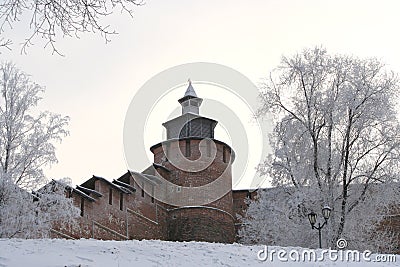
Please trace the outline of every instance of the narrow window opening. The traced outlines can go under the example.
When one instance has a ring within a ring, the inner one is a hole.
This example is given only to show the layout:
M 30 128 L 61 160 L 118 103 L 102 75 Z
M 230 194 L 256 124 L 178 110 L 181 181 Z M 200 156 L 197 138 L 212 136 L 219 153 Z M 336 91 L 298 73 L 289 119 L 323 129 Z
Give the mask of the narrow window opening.
M 84 199 L 85 198 L 81 197 L 80 210 L 80 216 L 84 216 Z
M 211 141 L 209 140 L 208 139 L 206 145 L 207 143 L 207 157 L 211 157 Z
M 144 191 L 144 182 L 142 182 L 141 192 L 141 196 L 144 197 L 145 196 Z
M 120 209 L 122 212 L 123 208 L 123 194 L 121 191 L 120 196 Z
M 187 136 L 189 137 L 193 135 L 191 134 L 192 132 L 192 126 L 191 128 L 192 123 L 190 120 L 188 123 L 188 135 Z
M 165 150 L 166 159 L 167 163 L 169 160 L 170 152 L 169 154 L 170 148 L 170 143 L 167 143 L 165 147 L 166 151 Z
M 226 150 L 225 145 L 223 148 L 223 162 L 226 163 L 227 163 Z
M 185 155 L 186 157 L 190 157 L 191 155 L 191 153 L 190 140 L 186 140 L 186 144 Z
M 109 204 L 112 205 L 112 196 L 113 198 L 112 193 L 113 193 L 111 187 L 109 190 Z
M 154 187 L 153 185 L 152 190 L 151 203 L 154 203 Z

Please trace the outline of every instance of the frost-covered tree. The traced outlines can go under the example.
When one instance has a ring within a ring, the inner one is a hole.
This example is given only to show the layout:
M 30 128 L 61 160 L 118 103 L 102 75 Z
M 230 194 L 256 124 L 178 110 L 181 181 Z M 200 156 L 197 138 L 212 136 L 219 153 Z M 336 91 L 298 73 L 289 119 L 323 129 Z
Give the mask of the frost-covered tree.
M 261 173 L 270 177 L 272 185 L 277 188 L 260 191 L 258 200 L 250 204 L 247 214 L 248 219 L 244 219 L 245 226 L 240 233 L 244 242 L 260 242 L 291 246 L 315 247 L 318 241 L 316 232 L 311 228 L 306 215 L 311 211 L 321 215 L 321 208 L 327 204 L 333 209 L 327 225 L 323 230 L 323 246 L 334 247 L 338 238 L 345 238 L 350 248 L 380 250 L 389 250 L 398 245 L 396 235 L 384 221 L 394 212 L 393 208 L 400 203 L 399 169 L 400 165 L 400 129 L 396 109 L 396 102 L 399 96 L 399 83 L 396 75 L 386 70 L 383 64 L 375 59 L 362 59 L 340 55 L 329 55 L 322 47 L 306 50 L 289 58 L 283 57 L 281 65 L 272 72 L 269 79 L 263 80 L 261 97 L 263 105 L 259 112 L 260 117 L 272 114 L 275 126 L 270 138 L 273 152 L 258 169 Z
M 54 141 L 59 141 L 68 134 L 66 128 L 69 118 L 47 112 L 40 112 L 35 109 L 44 88 L 31 81 L 29 76 L 19 70 L 11 63 L 2 63 L 0 67 L 0 187 L 0 237 L 26 237 L 45 236 L 54 221 L 66 219 L 66 223 L 71 223 L 77 214 L 71 199 L 65 198 L 64 189 L 59 186 L 42 187 L 48 182 L 43 172 L 43 168 L 57 162 L 55 152 Z M 34 195 L 30 192 L 40 188 L 39 192 Z

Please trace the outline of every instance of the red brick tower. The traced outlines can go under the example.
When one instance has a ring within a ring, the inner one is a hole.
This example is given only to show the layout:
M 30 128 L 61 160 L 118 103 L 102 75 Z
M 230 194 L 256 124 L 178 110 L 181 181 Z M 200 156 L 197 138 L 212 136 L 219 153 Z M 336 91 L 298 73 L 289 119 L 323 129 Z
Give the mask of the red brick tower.
M 159 176 L 163 177 L 168 185 L 164 187 L 165 195 L 163 201 L 167 203 L 168 211 L 168 239 L 176 241 L 188 241 L 192 240 L 229 243 L 234 241 L 235 234 L 232 195 L 232 182 L 231 165 L 234 160 L 234 153 L 230 146 L 214 138 L 214 129 L 218 122 L 214 120 L 199 115 L 199 108 L 203 100 L 197 96 L 189 80 L 189 85 L 184 96 L 178 100 L 182 107 L 182 115 L 168 121 L 163 124 L 167 131 L 167 140 L 150 147 L 154 157 L 154 162 Z

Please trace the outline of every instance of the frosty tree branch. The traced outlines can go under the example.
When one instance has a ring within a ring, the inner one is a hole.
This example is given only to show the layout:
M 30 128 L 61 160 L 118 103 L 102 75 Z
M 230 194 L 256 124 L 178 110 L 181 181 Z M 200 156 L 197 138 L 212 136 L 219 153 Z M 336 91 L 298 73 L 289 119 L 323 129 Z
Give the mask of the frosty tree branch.
M 30 36 L 25 40 L 22 47 L 22 51 L 26 53 L 26 48 L 31 45 L 34 38 L 39 37 L 44 38 L 47 42 L 46 46 L 48 45 L 52 47 L 53 52 L 60 54 L 55 45 L 57 36 L 73 36 L 78 37 L 80 33 L 89 32 L 100 33 L 108 43 L 108 36 L 117 32 L 109 30 L 109 26 L 101 23 L 102 19 L 110 15 L 118 8 L 132 16 L 134 6 L 139 6 L 143 4 L 143 0 L 62 0 L 58 1 L 54 0 L 46 1 L 48 0 L 3 0 L 0 4 L 0 32 L 4 33 L 5 27 L 11 27 L 22 18 L 23 14 L 30 16 L 29 28 L 31 32 Z M 8 48 L 11 44 L 11 40 L 6 40 L 3 38 L 1 43 Z

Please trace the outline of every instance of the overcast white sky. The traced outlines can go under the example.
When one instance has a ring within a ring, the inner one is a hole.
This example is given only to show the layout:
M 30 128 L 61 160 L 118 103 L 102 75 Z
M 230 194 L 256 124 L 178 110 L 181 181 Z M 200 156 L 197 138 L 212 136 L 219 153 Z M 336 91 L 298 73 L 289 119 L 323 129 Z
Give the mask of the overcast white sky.
M 192 62 L 215 62 L 236 69 L 256 83 L 278 65 L 282 55 L 290 55 L 306 47 L 324 45 L 330 53 L 342 53 L 365 57 L 378 57 L 395 71 L 400 73 L 399 1 L 264 1 L 211 1 L 147 0 L 146 5 L 136 8 L 133 21 L 126 15 L 117 14 L 107 21 L 120 33 L 113 37 L 111 43 L 105 44 L 101 37 L 91 34 L 82 35 L 80 39 L 68 38 L 58 40 L 57 46 L 66 56 L 51 55 L 51 49 L 43 49 L 39 39 L 26 55 L 21 55 L 18 46 L 10 52 L 4 50 L 1 59 L 14 61 L 19 68 L 30 74 L 34 80 L 47 88 L 41 108 L 72 117 L 69 128 L 71 134 L 57 148 L 59 163 L 46 172 L 52 178 L 70 177 L 76 185 L 95 174 L 110 179 L 117 178 L 127 170 L 123 153 L 122 135 L 125 113 L 134 94 L 148 79 L 171 66 Z M 30 33 L 17 25 L 13 32 L 16 42 L 21 42 Z M 159 129 L 159 142 L 162 136 L 162 125 Z M 189 77 L 181 77 L 183 82 Z

